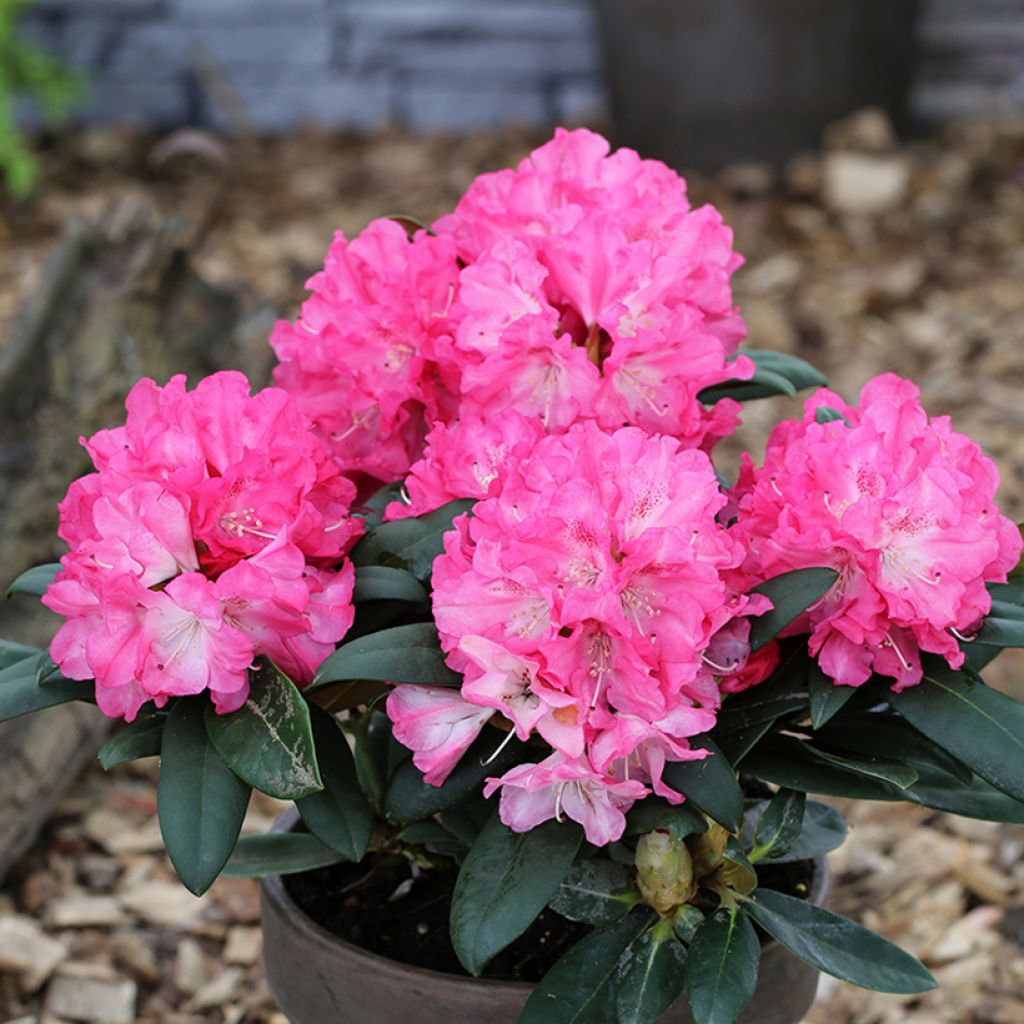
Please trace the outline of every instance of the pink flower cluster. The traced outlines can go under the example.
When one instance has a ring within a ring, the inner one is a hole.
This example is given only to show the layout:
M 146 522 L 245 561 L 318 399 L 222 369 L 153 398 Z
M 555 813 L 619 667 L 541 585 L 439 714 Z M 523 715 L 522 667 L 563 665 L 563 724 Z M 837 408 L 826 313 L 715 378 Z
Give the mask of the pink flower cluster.
M 381 481 L 398 480 L 422 451 L 425 436 L 433 423 L 453 417 L 458 387 L 450 366 L 440 366 L 435 356 L 448 344 L 454 327 L 449 314 L 459 282 L 454 243 L 419 231 L 411 240 L 403 227 L 393 220 L 376 220 L 351 243 L 339 231 L 321 270 L 306 283 L 312 291 L 296 323 L 278 322 L 270 340 L 280 362 L 274 371 L 275 383 L 293 394 L 300 408 L 327 441 L 344 472 L 361 472 Z
M 343 469 L 390 481 L 401 477 L 421 455 L 428 430 L 437 423 L 490 421 L 503 410 L 515 410 L 555 434 L 584 419 L 612 430 L 629 423 L 707 450 L 736 425 L 738 404 L 723 399 L 708 410 L 696 397 L 703 388 L 727 379 L 750 377 L 754 364 L 735 353 L 745 331 L 731 299 L 730 276 L 739 263 L 730 233 L 713 207 L 690 209 L 684 181 L 663 164 L 624 149 L 611 154 L 604 138 L 582 129 L 563 131 L 524 160 L 518 169 L 478 177 L 454 212 L 409 239 L 397 222 L 377 221 L 351 243 L 339 235 L 321 272 L 308 282 L 312 292 L 296 324 L 280 323 L 271 339 L 280 361 L 274 380 L 289 391 L 333 447 Z M 442 473 L 440 443 L 434 445 L 434 469 Z
M 958 640 L 970 637 L 991 605 L 985 582 L 1004 581 L 1021 556 L 1021 536 L 993 503 L 998 481 L 997 469 L 972 441 L 952 430 L 947 417 L 929 419 L 920 404 L 916 386 L 889 373 L 864 386 L 858 406 L 848 406 L 836 395 L 823 389 L 807 402 L 803 419 L 781 423 L 770 436 L 764 464 L 756 470 L 747 459 L 739 485 L 739 519 L 734 531 L 748 550 L 744 569 L 762 579 L 790 570 L 813 566 L 833 566 L 841 576 L 829 593 L 789 628 L 791 633 L 810 632 L 810 649 L 826 674 L 839 684 L 859 686 L 874 672 L 893 678 L 897 691 L 921 681 L 920 651 L 939 653 L 955 668 L 964 662 Z M 818 423 L 816 410 L 830 406 L 845 418 Z
M 73 482 L 61 507 L 60 535 L 72 548 L 43 601 L 66 619 L 52 644 L 52 655 L 67 678 L 96 680 L 96 701 L 105 714 L 133 719 L 146 701 L 163 707 L 169 697 L 209 691 L 218 711 L 225 713 L 242 706 L 248 691 L 247 670 L 257 655 L 266 654 L 299 683 L 307 681 L 351 624 L 352 566 L 336 567 L 363 527 L 347 513 L 356 488 L 343 477 L 286 392 L 272 387 L 250 397 L 248 381 L 240 373 L 226 372 L 207 377 L 190 393 L 179 375 L 162 388 L 144 379 L 128 395 L 126 426 L 100 432 L 84 442 L 98 471 Z
M 740 670 L 746 658 L 747 613 L 762 611 L 762 602 L 735 592 L 725 580 L 743 561 L 743 547 L 715 518 L 726 501 L 705 453 L 682 449 L 679 440 L 625 427 L 609 435 L 591 422 L 539 441 L 529 456 L 508 461 L 499 493 L 477 503 L 472 517 L 458 519 L 433 570 L 435 620 L 451 667 L 465 675 L 461 691 L 398 685 L 387 700 L 396 738 L 414 751 L 414 761 L 429 782 L 440 785 L 487 721 L 497 714 L 520 742 L 537 733 L 553 750 L 541 763 L 522 765 L 488 782 L 487 795 L 501 787 L 501 820 L 519 832 L 563 814 L 582 823 L 590 841 L 602 845 L 622 835 L 628 806 L 652 790 L 674 803 L 684 799 L 661 779 L 665 762 L 703 758 L 707 751 L 691 748 L 688 738 L 711 729 L 720 702 L 719 678 Z

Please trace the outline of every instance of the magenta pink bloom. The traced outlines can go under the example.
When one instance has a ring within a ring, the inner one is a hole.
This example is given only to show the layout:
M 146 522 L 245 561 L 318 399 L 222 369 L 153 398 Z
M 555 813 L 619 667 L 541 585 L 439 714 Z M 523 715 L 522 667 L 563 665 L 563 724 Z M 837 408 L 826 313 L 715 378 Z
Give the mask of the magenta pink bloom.
M 450 418 L 456 404 L 457 368 L 437 365 L 438 353 L 445 350 L 453 327 L 448 316 L 457 285 L 458 267 L 453 242 L 419 231 L 411 240 L 402 226 L 392 220 L 376 220 L 351 242 L 339 232 L 326 258 L 324 269 L 308 280 L 309 296 L 296 323 L 279 322 L 270 341 L 280 361 L 274 372 L 275 384 L 289 391 L 329 445 L 339 465 L 347 472 L 360 471 L 385 482 L 400 478 L 421 453 L 425 436 L 435 420 Z
M 402 684 L 393 688 L 388 697 L 386 707 L 393 726 L 393 734 L 397 740 L 413 751 L 413 762 L 424 774 L 425 782 L 439 786 L 450 773 L 493 713 L 490 708 L 477 706 L 464 700 L 457 691 L 446 688 Z
M 927 418 L 913 383 L 887 373 L 867 383 L 856 406 L 848 406 L 836 395 L 823 389 L 807 402 L 803 418 L 781 424 L 771 434 L 763 467 L 746 465 L 739 484 L 740 512 L 735 531 L 749 549 L 744 569 L 762 580 L 793 569 L 819 565 L 834 567 L 841 576 L 830 592 L 791 627 L 790 632 L 811 631 L 810 649 L 827 675 L 841 685 L 862 685 L 874 671 L 894 679 L 897 691 L 921 681 L 920 651 L 940 654 L 954 668 L 964 663 L 959 638 L 969 635 L 991 606 L 985 583 L 1004 580 L 1021 556 L 1021 533 L 995 506 L 998 471 L 973 442 L 952 430 L 947 417 Z M 830 406 L 846 418 L 817 423 L 815 410 Z
M 306 683 L 352 622 L 353 570 L 343 557 L 363 529 L 347 510 L 355 492 L 285 392 L 270 388 L 252 396 L 242 374 L 226 372 L 205 379 L 190 393 L 179 375 L 163 388 L 143 379 L 128 396 L 126 426 L 100 432 L 84 442 L 98 471 L 73 483 L 61 508 L 60 533 L 71 548 L 43 602 L 66 618 L 50 650 L 68 678 L 96 680 L 97 703 L 106 714 L 133 719 L 145 702 L 163 706 L 169 697 L 209 692 L 219 712 L 237 710 L 249 692 L 247 670 L 258 655 L 269 656 L 300 684 Z
M 447 708 L 474 737 L 494 712 L 506 719 L 520 741 L 536 733 L 554 749 L 555 776 L 521 767 L 490 785 L 510 787 L 501 804 L 503 821 L 517 829 L 564 812 L 605 842 L 621 830 L 623 808 L 652 789 L 682 799 L 660 782 L 664 763 L 704 756 L 688 739 L 712 727 L 719 700 L 718 679 L 736 667 L 714 665 L 705 655 L 732 622 L 762 607 L 732 590 L 725 579 L 742 562 L 743 550 L 715 518 L 725 501 L 707 456 L 669 437 L 651 437 L 634 427 L 607 434 L 591 422 L 539 440 L 528 456 L 510 459 L 500 491 L 475 505 L 473 518 L 458 519 L 433 570 L 435 617 L 449 664 L 464 675 L 460 701 L 483 711 L 476 719 L 449 694 Z M 440 781 L 455 762 L 448 755 L 471 740 L 467 733 L 436 748 L 430 733 L 419 733 L 413 747 Z
M 724 400 L 708 411 L 696 398 L 701 389 L 726 379 L 750 377 L 754 366 L 744 357 L 733 359 L 745 332 L 731 299 L 730 276 L 741 261 L 732 248 L 732 236 L 713 207 L 691 210 L 684 180 L 664 165 L 623 149 L 609 155 L 609 144 L 594 132 L 557 130 L 554 138 L 523 161 L 518 169 L 479 177 L 452 214 L 437 221 L 436 230 L 455 239 L 465 264 L 453 315 L 458 324 L 452 355 L 461 370 L 462 407 L 475 415 L 506 406 L 541 418 L 549 430 L 559 431 L 580 418 L 596 418 L 607 430 L 629 423 L 681 439 L 688 447 L 709 447 L 736 426 L 738 405 Z
M 385 519 L 395 519 L 424 515 L 455 499 L 481 499 L 498 493 L 503 485 L 509 467 L 514 460 L 527 457 L 544 434 L 540 423 L 513 410 L 508 410 L 486 419 L 465 417 L 451 427 L 439 422 L 429 433 L 423 457 L 412 466 L 405 480 L 407 502 L 393 502 L 386 508 Z

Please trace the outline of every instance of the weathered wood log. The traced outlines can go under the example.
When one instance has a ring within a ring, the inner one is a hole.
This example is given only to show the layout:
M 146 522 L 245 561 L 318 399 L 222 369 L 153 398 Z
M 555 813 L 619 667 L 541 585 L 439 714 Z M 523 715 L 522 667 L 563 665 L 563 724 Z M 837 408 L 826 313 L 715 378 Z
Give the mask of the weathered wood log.
M 123 421 L 123 395 L 143 375 L 161 381 L 180 371 L 191 377 L 235 365 L 259 383 L 266 373 L 270 348 L 256 345 L 246 358 L 241 304 L 235 296 L 209 286 L 191 269 L 185 248 L 189 236 L 181 223 L 162 218 L 136 200 L 113 204 L 95 224 L 73 223 L 51 257 L 38 291 L 28 302 L 0 350 L 0 574 L 3 585 L 28 566 L 57 558 L 62 552 L 56 537 L 57 505 L 71 480 L 91 468 L 78 438 Z M 0 725 L 0 879 L 32 841 L 67 783 L 95 751 L 109 724 L 93 706 L 65 705 L 31 717 Z M 56 627 L 56 618 L 24 596 L 0 607 L 0 636 L 45 645 Z

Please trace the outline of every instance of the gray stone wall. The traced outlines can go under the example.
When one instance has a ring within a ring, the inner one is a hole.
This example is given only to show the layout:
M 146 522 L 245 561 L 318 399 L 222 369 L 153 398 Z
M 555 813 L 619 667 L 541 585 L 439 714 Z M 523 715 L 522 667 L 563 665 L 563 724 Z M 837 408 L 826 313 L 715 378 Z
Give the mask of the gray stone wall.
M 117 0 L 42 0 L 29 14 L 30 33 L 88 73 L 92 96 L 86 119 L 135 119 L 163 127 L 185 123 L 218 125 L 240 108 L 257 130 L 283 131 L 305 120 L 331 127 L 367 129 L 397 122 L 416 131 L 461 130 L 508 121 L 536 124 L 584 120 L 605 108 L 588 0 Z
M 238 116 L 260 131 L 284 131 L 305 120 L 336 128 L 369 129 L 395 122 L 417 131 L 460 130 L 512 121 L 538 125 L 584 121 L 607 109 L 589 0 L 42 0 L 29 16 L 32 33 L 89 74 L 93 97 L 84 119 L 134 119 L 162 127 L 181 124 L 218 125 Z M 1024 0 L 925 0 L 914 107 L 925 118 L 942 119 L 962 112 L 1024 110 Z

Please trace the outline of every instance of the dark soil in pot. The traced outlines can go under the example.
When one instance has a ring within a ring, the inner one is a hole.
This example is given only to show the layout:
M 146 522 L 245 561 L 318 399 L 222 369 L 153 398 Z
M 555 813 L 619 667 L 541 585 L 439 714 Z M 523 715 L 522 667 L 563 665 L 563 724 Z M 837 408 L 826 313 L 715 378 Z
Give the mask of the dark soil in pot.
M 336 865 L 284 878 L 285 889 L 301 909 L 321 927 L 340 938 L 379 956 L 428 970 L 467 976 L 453 951 L 448 931 L 449 910 L 457 873 L 456 866 L 411 872 L 409 862 L 396 858 L 389 862 Z M 494 980 L 536 983 L 563 954 L 592 929 L 588 926 L 572 922 L 546 909 L 528 930 L 489 964 L 482 976 Z M 813 873 L 813 861 L 758 867 L 762 884 L 801 897 L 809 895 Z

